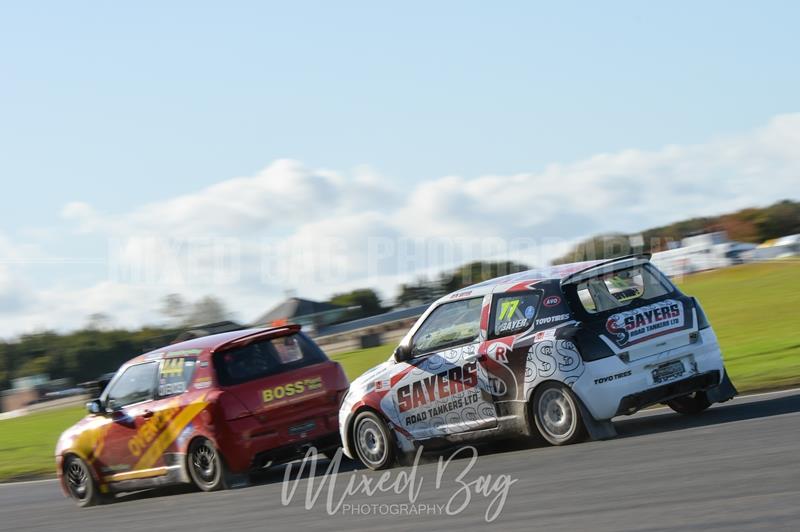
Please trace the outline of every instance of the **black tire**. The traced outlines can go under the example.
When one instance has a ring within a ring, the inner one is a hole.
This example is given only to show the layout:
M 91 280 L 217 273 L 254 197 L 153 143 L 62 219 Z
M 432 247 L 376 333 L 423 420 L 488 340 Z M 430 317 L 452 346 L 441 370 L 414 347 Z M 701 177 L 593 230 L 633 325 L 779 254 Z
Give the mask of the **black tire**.
M 64 482 L 67 492 L 72 500 L 80 507 L 86 507 L 96 505 L 101 503 L 102 499 L 97 485 L 89 467 L 82 459 L 76 456 L 67 456 L 64 461 L 63 468 Z
M 666 403 L 671 409 L 678 413 L 686 415 L 693 415 L 701 413 L 708 408 L 711 404 L 705 392 L 703 391 L 697 391 L 692 394 L 671 400 Z
M 371 411 L 365 411 L 358 415 L 353 425 L 353 445 L 360 461 L 369 469 L 378 470 L 389 468 L 395 463 L 395 441 L 392 433 L 381 418 Z
M 552 445 L 566 445 L 580 442 L 586 438 L 587 433 L 582 417 L 578 399 L 567 386 L 554 382 L 550 382 L 538 387 L 534 395 L 531 405 L 531 413 L 538 431 L 542 438 Z
M 187 454 L 187 467 L 191 480 L 200 490 L 209 492 L 221 490 L 227 488 L 227 474 L 222 456 L 210 440 L 203 438 L 199 438 L 192 441 Z

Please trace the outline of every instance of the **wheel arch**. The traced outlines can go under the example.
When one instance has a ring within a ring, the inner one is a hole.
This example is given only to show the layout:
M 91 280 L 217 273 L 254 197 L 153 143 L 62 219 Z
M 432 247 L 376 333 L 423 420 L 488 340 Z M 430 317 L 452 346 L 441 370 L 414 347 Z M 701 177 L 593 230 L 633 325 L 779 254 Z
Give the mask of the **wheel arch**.
M 542 380 L 529 387 L 526 396 L 525 401 L 529 406 L 537 390 L 543 386 L 552 383 L 558 384 L 566 387 L 571 389 L 574 395 L 578 396 L 572 388 L 566 383 L 558 379 L 550 377 Z
M 533 400 L 536 390 L 549 383 L 554 383 L 563 386 L 568 389 L 577 401 L 577 405 L 580 410 L 583 424 L 592 440 L 604 440 L 611 439 L 618 436 L 611 420 L 597 420 L 587 407 L 583 397 L 574 387 L 560 380 L 551 378 L 546 378 L 529 389 L 526 399 L 525 413 L 527 426 L 534 433 L 539 432 L 535 425 L 533 406 Z
M 66 465 L 68 460 L 73 457 L 79 459 L 85 463 L 94 482 L 101 494 L 104 488 L 100 487 L 105 485 L 93 464 L 84 456 L 72 449 L 67 449 L 60 454 L 61 462 L 58 473 L 60 482 L 61 488 L 65 495 L 68 495 L 64 471 Z
M 355 458 L 356 456 L 353 445 L 354 432 L 355 426 L 355 421 L 361 413 L 369 411 L 371 412 L 383 420 L 389 430 L 394 431 L 392 422 L 379 410 L 368 404 L 362 404 L 353 411 L 349 417 L 345 432 L 346 441 L 342 442 L 345 447 L 345 449 L 351 457 Z

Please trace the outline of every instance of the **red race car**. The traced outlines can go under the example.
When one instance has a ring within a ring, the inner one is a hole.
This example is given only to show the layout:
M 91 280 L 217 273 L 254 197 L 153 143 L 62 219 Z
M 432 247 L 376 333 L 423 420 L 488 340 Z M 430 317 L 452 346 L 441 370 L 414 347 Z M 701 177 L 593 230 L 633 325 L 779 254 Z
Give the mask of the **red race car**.
M 99 398 L 87 403 L 88 415 L 61 435 L 56 448 L 57 469 L 64 492 L 83 507 L 97 503 L 104 495 L 173 483 L 193 483 L 206 492 L 225 488 L 235 478 L 273 463 L 297 459 L 312 445 L 323 452 L 338 448 L 338 409 L 349 383 L 339 363 L 330 361 L 321 349 L 295 325 L 283 327 L 237 331 L 194 339 L 136 357 L 121 367 Z

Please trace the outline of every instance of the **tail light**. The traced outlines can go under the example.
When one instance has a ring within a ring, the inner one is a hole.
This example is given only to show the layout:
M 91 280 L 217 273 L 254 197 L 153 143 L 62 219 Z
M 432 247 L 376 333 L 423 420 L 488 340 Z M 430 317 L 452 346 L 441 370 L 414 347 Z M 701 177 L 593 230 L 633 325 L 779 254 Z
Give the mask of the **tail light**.
M 705 313 L 696 298 L 692 298 L 695 306 L 697 318 L 697 326 L 698 330 L 709 328 L 710 324 Z

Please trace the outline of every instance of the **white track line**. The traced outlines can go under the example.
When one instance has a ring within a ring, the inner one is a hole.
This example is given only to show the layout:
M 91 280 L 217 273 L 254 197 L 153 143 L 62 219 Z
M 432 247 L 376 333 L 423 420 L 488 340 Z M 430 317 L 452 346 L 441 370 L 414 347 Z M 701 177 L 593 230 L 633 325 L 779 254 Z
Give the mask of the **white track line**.
M 50 479 L 44 479 L 25 481 L 20 481 L 0 482 L 0 487 L 25 485 L 34 484 L 56 482 L 57 480 L 55 477 Z
M 779 390 L 768 392 L 764 392 L 753 394 L 749 394 L 743 395 L 740 397 L 745 398 L 756 397 L 770 395 L 785 393 L 789 394 L 793 392 L 800 392 L 800 388 L 793 388 L 795 389 Z

